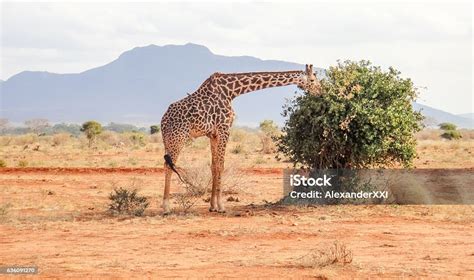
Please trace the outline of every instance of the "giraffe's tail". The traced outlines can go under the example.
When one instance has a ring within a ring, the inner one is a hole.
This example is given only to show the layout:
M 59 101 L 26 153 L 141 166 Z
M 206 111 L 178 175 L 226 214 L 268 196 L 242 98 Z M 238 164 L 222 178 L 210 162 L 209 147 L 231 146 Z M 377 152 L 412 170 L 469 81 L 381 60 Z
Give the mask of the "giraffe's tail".
M 179 178 L 181 182 L 185 183 L 181 176 L 176 169 L 175 165 L 172 160 L 171 156 L 169 154 L 165 154 L 164 157 L 164 159 L 166 163 L 171 169 L 172 171 L 176 173 Z

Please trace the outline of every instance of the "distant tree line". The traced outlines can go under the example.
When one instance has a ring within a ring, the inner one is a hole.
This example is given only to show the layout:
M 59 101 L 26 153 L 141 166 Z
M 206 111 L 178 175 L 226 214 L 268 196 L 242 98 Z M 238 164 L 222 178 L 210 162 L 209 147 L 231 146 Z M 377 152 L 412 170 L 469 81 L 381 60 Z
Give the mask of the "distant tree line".
M 28 120 L 24 122 L 24 126 L 14 126 L 5 118 L 0 118 L 0 135 L 18 135 L 30 133 L 34 133 L 40 135 L 51 135 L 59 133 L 68 133 L 74 136 L 79 135 L 84 132 L 80 130 L 84 127 L 80 124 L 70 123 L 60 123 L 52 125 L 47 119 L 40 119 L 42 118 Z M 101 130 L 108 131 L 113 131 L 118 133 L 133 132 L 148 133 L 152 134 L 160 132 L 160 125 L 153 125 L 149 128 L 136 126 L 131 124 L 128 124 L 111 122 L 107 125 L 103 126 Z

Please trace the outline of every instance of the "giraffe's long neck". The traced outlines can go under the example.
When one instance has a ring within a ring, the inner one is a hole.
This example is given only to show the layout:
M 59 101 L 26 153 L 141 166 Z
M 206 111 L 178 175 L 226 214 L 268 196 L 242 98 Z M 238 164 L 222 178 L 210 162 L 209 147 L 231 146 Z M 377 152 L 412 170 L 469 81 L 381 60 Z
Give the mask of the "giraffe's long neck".
M 233 99 L 243 94 L 250 92 L 272 87 L 279 87 L 294 84 L 298 84 L 301 80 L 304 73 L 303 71 L 288 71 L 284 72 L 260 72 L 248 73 L 226 74 L 220 74 L 218 85 L 220 88 L 221 92 L 225 93 L 229 98 Z

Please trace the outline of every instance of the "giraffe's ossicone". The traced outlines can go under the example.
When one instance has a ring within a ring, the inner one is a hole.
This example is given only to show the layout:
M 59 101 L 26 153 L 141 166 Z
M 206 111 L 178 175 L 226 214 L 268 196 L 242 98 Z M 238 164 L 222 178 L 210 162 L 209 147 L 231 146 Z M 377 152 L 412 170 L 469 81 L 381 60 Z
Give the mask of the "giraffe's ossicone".
M 242 94 L 259 90 L 266 88 L 284 86 L 294 84 L 301 88 L 319 93 L 320 85 L 311 65 L 306 65 L 306 71 L 264 72 L 236 73 L 225 74 L 221 73 L 214 73 L 193 93 L 169 106 L 161 121 L 161 127 L 165 151 L 165 184 L 163 200 L 164 214 L 169 213 L 169 197 L 171 176 L 173 171 L 179 174 L 175 166 L 180 152 L 187 140 L 202 136 L 206 136 L 210 138 L 212 157 L 212 188 L 210 204 L 210 211 L 225 212 L 224 206 L 221 197 L 221 178 L 224 165 L 225 150 L 229 136 L 229 132 L 235 116 L 232 106 L 232 100 Z

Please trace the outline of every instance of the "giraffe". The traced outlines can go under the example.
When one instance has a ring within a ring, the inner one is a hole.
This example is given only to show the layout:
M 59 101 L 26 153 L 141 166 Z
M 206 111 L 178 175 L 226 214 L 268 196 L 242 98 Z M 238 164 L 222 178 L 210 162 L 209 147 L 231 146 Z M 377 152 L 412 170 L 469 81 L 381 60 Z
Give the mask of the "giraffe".
M 180 100 L 171 104 L 163 116 L 161 122 L 161 128 L 165 151 L 165 183 L 162 207 L 165 215 L 169 213 L 170 209 L 169 203 L 170 183 L 172 172 L 176 173 L 179 178 L 183 181 L 175 165 L 181 150 L 188 140 L 203 136 L 207 136 L 210 140 L 212 159 L 211 163 L 212 183 L 212 188 L 209 211 L 224 213 L 225 209 L 221 196 L 221 179 L 224 166 L 225 149 L 229 138 L 229 134 L 235 115 L 232 106 L 232 100 L 243 94 L 267 88 L 284 86 L 294 84 L 303 89 L 308 89 L 312 92 L 319 93 L 320 85 L 311 65 L 306 65 L 305 71 L 265 72 L 233 73 L 226 74 L 217 72 L 213 74 L 207 79 L 202 84 L 195 92 Z

